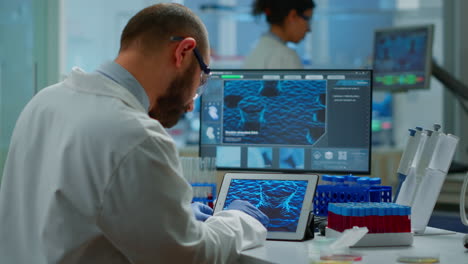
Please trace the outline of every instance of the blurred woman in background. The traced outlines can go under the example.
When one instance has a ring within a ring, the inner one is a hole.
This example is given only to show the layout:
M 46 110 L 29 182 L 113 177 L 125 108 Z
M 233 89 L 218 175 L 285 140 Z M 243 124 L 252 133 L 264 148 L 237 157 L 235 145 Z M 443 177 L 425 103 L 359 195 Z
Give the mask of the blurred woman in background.
M 298 43 L 303 40 L 307 32 L 310 32 L 310 21 L 312 17 L 315 4 L 313 0 L 255 0 L 252 7 L 252 14 L 257 17 L 265 13 L 266 19 L 270 26 L 269 31 L 262 35 L 256 46 L 247 58 L 244 64 L 244 68 L 249 69 L 302 69 L 303 65 L 300 58 L 296 52 L 287 46 L 288 42 Z

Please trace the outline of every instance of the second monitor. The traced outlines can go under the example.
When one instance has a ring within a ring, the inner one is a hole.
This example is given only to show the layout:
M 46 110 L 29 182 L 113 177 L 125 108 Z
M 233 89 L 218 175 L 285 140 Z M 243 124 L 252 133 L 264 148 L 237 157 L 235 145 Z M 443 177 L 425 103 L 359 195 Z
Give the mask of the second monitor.
M 370 70 L 214 70 L 206 91 L 201 100 L 200 155 L 204 157 L 216 157 L 217 169 L 242 170 L 330 172 L 363 173 L 370 173 L 372 73 Z
M 374 86 L 375 90 L 381 90 L 390 92 L 397 91 L 402 91 L 414 89 L 429 89 L 431 73 L 433 32 L 433 25 L 423 25 L 421 26 L 397 27 L 375 30 L 374 47 L 374 58 L 373 62 L 374 76 Z

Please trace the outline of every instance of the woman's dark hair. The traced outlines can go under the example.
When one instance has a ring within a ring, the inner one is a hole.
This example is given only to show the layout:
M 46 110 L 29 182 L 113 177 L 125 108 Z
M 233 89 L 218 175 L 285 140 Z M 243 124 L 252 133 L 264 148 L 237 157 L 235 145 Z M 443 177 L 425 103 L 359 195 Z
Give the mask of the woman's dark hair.
M 296 10 L 299 14 L 303 14 L 306 10 L 315 8 L 315 2 L 312 0 L 257 0 L 253 2 L 252 15 L 257 16 L 264 14 L 266 15 L 267 22 L 270 24 L 282 24 L 284 20 L 287 16 L 291 10 Z

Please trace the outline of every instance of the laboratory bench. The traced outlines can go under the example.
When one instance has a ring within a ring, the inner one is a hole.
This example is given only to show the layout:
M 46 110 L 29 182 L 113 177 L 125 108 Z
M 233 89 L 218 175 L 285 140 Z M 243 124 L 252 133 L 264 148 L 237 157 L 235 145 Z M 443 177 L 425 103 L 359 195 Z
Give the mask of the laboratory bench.
M 468 264 L 468 249 L 464 248 L 463 243 L 464 234 L 445 230 L 428 227 L 424 236 L 414 236 L 413 244 L 409 246 L 375 247 L 364 247 L 350 248 L 349 253 L 354 254 L 362 255 L 362 261 L 352 262 L 356 264 L 393 264 L 398 263 L 397 259 L 402 256 L 436 256 L 440 259 L 438 263 L 457 264 Z M 314 239 L 300 242 L 284 241 L 266 241 L 264 246 L 241 252 L 240 263 L 248 264 L 284 263 L 289 264 L 311 264 L 320 259 L 320 249 L 330 243 L 330 239 L 317 235 Z

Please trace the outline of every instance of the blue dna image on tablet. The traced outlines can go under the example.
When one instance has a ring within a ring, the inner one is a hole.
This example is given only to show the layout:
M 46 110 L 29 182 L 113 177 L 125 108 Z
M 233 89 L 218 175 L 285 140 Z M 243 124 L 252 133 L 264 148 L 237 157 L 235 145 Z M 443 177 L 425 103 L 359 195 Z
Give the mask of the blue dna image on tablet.
M 297 227 L 307 186 L 307 181 L 299 180 L 257 180 L 233 179 L 230 184 L 223 209 L 227 208 L 233 200 L 239 199 L 248 201 L 264 213 L 270 218 L 270 222 L 267 228 L 268 231 L 287 232 L 296 232 Z

